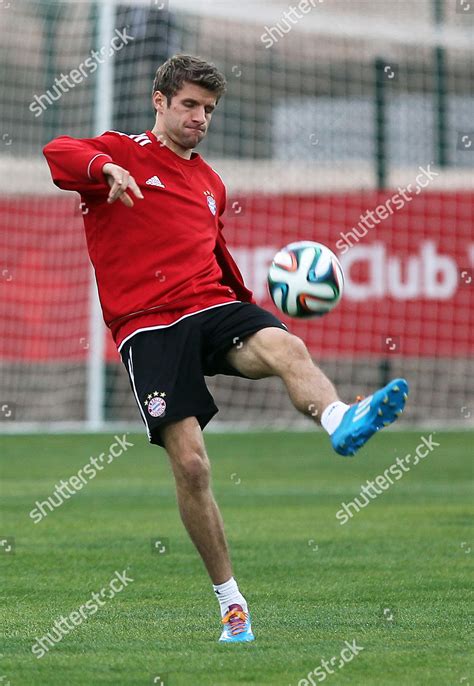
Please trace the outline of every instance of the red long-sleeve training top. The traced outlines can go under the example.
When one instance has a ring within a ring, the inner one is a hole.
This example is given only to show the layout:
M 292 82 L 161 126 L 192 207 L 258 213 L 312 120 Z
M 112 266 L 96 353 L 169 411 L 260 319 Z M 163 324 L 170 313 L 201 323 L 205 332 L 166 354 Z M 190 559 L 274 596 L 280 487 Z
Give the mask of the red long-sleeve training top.
M 84 223 L 89 254 L 95 272 L 104 319 L 119 349 L 124 341 L 139 330 L 169 326 L 184 317 L 217 306 L 237 301 L 255 302 L 252 293 L 245 286 L 240 272 L 226 246 L 220 217 L 224 211 L 226 199 L 225 187 L 219 175 L 195 152 L 189 160 L 180 157 L 159 141 L 151 131 L 136 136 L 109 131 L 98 137 L 89 139 L 78 139 L 62 136 L 46 144 L 44 151 L 54 183 L 60 188 L 80 192 L 84 206 Z M 106 203 L 109 187 L 101 169 L 107 161 L 115 163 L 130 171 L 144 196 L 144 200 L 134 198 L 134 208 L 128 208 L 118 200 L 112 204 Z

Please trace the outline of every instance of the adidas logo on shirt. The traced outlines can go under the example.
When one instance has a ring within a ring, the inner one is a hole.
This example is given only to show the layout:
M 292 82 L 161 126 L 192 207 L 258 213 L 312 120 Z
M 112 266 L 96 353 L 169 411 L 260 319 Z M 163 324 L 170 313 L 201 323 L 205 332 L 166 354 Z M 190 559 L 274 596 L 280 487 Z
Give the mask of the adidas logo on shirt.
M 165 187 L 161 180 L 160 180 L 158 176 L 155 175 L 150 178 L 146 181 L 146 185 L 161 187 Z

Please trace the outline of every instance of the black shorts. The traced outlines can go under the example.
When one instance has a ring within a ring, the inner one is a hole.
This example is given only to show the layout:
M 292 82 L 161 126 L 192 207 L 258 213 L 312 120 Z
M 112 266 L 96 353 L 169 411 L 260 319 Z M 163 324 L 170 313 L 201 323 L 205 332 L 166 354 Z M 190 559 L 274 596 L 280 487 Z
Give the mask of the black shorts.
M 195 415 L 202 429 L 218 411 L 213 398 L 207 387 L 204 377 L 218 374 L 245 377 L 226 360 L 226 354 L 230 348 L 249 335 L 267 327 L 276 327 L 286 330 L 286 326 L 271 313 L 254 304 L 237 302 L 211 308 L 203 312 L 189 316 L 170 326 L 136 333 L 122 346 L 121 357 L 129 375 L 130 383 L 151 443 L 163 446 L 160 429 L 167 423 Z

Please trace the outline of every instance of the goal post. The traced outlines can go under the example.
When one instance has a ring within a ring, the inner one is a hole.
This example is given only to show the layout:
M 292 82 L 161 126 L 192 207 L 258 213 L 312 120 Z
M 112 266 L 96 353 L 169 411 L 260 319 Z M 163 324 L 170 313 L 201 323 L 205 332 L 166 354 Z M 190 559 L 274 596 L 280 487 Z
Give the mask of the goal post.
M 90 316 L 89 323 L 90 341 L 88 350 L 87 371 L 87 388 L 86 395 L 87 401 L 86 420 L 88 430 L 97 430 L 103 428 L 105 403 L 105 328 L 97 288 L 94 271 L 91 266 L 90 271 L 89 308 Z M 112 110 L 113 104 L 114 64 L 112 60 L 106 60 L 98 65 L 96 81 L 94 104 L 94 135 L 98 136 L 105 131 L 112 128 L 113 116 Z M 97 47 L 110 45 L 114 34 L 115 20 L 115 3 L 111 0 L 103 0 L 97 3 Z

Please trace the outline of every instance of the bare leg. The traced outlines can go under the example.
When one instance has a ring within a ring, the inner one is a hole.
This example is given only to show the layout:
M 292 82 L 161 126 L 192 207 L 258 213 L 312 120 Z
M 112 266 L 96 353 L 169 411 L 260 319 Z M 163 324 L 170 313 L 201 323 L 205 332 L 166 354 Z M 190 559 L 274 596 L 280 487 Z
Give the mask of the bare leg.
M 269 327 L 259 331 L 245 339 L 242 345 L 233 347 L 226 356 L 234 367 L 251 378 L 263 378 L 269 376 L 280 376 L 285 384 L 290 398 L 297 409 L 304 414 L 310 416 L 319 423 L 323 410 L 330 404 L 339 399 L 333 384 L 313 362 L 304 342 L 296 336 L 276 327 Z
M 162 432 L 163 439 L 175 478 L 178 504 L 182 520 L 207 569 L 212 582 L 217 585 L 225 582 L 233 575 L 222 518 L 210 487 L 210 465 L 199 424 L 194 416 L 166 425 Z

